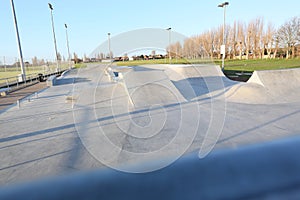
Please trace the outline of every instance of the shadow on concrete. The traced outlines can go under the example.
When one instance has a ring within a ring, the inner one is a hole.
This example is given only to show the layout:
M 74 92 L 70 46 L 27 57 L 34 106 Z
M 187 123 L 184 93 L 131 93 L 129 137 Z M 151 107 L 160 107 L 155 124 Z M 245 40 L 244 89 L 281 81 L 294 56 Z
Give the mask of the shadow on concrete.
M 133 66 L 133 70 L 137 72 L 140 72 L 144 71 L 142 72 L 147 71 L 164 71 L 161 69 L 156 69 L 150 68 L 139 66 Z
M 13 122 L 20 121 L 27 119 L 37 118 L 44 117 L 48 117 L 52 115 L 58 115 L 67 114 L 73 111 L 68 109 L 67 110 L 55 111 L 49 112 L 51 111 L 47 112 L 43 112 L 35 114 L 25 115 L 20 115 L 16 117 L 8 119 L 2 120 L 0 120 L 0 125 L 3 124 L 7 123 L 8 122 L 15 121 Z
M 43 160 L 49 158 L 57 156 L 63 154 L 67 153 L 72 151 L 72 149 L 64 151 L 63 151 L 53 154 L 46 156 L 45 156 L 38 158 L 34 159 L 19 163 L 9 166 L 1 168 L 0 167 L 0 171 L 3 170 L 9 169 L 15 167 L 22 166 L 20 165 L 28 164 L 34 162 Z
M 61 126 L 53 128 L 46 129 L 33 132 L 27 133 L 22 134 L 8 137 L 4 138 L 0 138 L 0 143 L 8 142 L 14 140 L 21 139 L 38 135 L 43 135 L 49 133 L 56 132 L 54 131 L 59 131 L 63 129 L 75 128 L 75 125 L 73 124 L 67 124 L 69 125 Z
M 65 85 L 77 83 L 89 82 L 92 81 L 86 78 L 64 78 L 62 79 L 57 79 L 56 84 L 57 85 Z
M 292 112 L 283 116 L 281 116 L 279 117 L 264 123 L 258 125 L 249 129 L 243 131 L 231 136 L 225 138 L 218 141 L 217 144 L 223 143 L 228 141 L 232 139 L 249 133 L 257 130 L 267 126 L 271 124 L 273 124 L 277 122 L 288 118 L 292 116 L 300 113 L 300 110 L 299 110 Z
M 236 84 L 238 84 L 238 82 L 229 81 L 226 77 L 213 76 L 211 77 L 204 77 L 206 78 L 198 77 L 184 79 L 177 81 L 172 81 L 176 88 L 178 89 L 185 99 L 190 100 L 210 93 L 219 90 L 223 90 Z
M 59 134 L 54 135 L 41 138 L 30 140 L 23 142 L 21 142 L 5 146 L 1 147 L 0 146 L 0 150 L 13 147 L 20 145 L 27 144 L 33 142 L 35 142 L 48 139 L 53 138 L 59 137 L 60 136 L 69 134 L 73 134 L 73 131 L 70 131 L 70 132 Z

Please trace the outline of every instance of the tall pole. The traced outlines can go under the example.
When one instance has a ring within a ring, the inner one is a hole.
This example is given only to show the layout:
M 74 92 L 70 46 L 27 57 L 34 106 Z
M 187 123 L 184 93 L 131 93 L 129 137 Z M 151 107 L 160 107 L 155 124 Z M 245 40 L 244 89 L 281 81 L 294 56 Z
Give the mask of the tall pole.
M 51 17 L 52 27 L 54 42 L 55 51 L 56 59 L 56 67 L 57 65 L 56 71 L 60 71 L 59 66 L 58 59 L 58 55 L 57 46 L 55 32 L 54 26 L 53 13 L 53 8 L 52 4 L 48 3 L 50 9 Z
M 21 72 L 22 76 L 20 81 L 26 81 L 26 76 L 24 64 L 22 51 L 20 39 L 19 34 L 17 22 L 15 11 L 14 3 L 13 0 L 11 0 L 12 11 L 14 20 L 15 27 L 16 33 L 17 42 L 18 46 L 19 59 L 20 59 Z
M 221 48 L 222 58 L 222 72 L 224 69 L 225 62 L 226 46 L 225 32 L 226 20 L 226 6 L 230 5 L 229 4 L 229 2 L 225 2 L 217 6 L 223 8 L 224 8 L 223 24 L 223 44 Z
M 169 64 L 171 64 L 171 27 L 169 28 L 165 29 L 169 31 L 169 53 L 168 51 L 169 57 Z
M 110 61 L 112 59 L 111 56 L 111 50 L 110 37 L 111 33 L 108 33 L 108 43 L 109 57 Z
M 224 71 L 225 63 L 225 59 L 226 45 L 225 34 L 226 18 L 226 6 L 224 6 L 224 10 L 223 23 L 223 47 L 222 62 L 222 71 Z
M 68 28 L 67 24 L 65 24 L 66 32 L 66 40 L 67 44 L 68 56 L 69 69 L 71 69 L 71 58 L 69 45 L 68 32 Z

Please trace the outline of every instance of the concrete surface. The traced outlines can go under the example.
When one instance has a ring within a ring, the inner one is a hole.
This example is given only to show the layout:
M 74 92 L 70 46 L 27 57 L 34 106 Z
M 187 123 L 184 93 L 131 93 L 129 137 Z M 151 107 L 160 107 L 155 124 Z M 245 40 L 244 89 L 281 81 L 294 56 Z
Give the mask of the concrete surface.
M 74 200 L 125 199 L 143 200 L 164 199 L 180 200 L 185 199 L 191 200 L 198 199 L 212 200 L 227 199 L 282 199 L 297 200 L 300 196 L 299 188 L 300 178 L 299 174 L 300 160 L 298 154 L 300 141 L 300 137 L 294 137 L 289 139 L 272 142 L 265 144 L 254 145 L 243 147 L 238 150 L 224 150 L 212 153 L 203 159 L 195 159 L 197 155 L 191 154 L 178 160 L 173 164 L 161 170 L 150 173 L 138 174 L 134 174 L 124 173 L 110 169 L 87 172 L 81 172 L 71 176 L 64 176 L 41 180 L 30 184 L 21 184 L 0 188 L 0 199 L 11 200 L 21 199 L 24 200 L 61 200 L 70 199 Z
M 105 165 L 119 170 L 133 172 L 145 172 L 163 168 L 185 154 L 192 152 L 199 152 L 199 157 L 204 157 L 213 149 L 234 149 L 246 145 L 281 139 L 299 134 L 300 128 L 298 121 L 300 114 L 299 84 L 295 81 L 290 89 L 286 83 L 285 87 L 278 83 L 271 84 L 265 71 L 263 74 L 258 73 L 259 78 L 263 85 L 257 82 L 239 83 L 228 80 L 216 66 L 177 66 L 161 65 L 155 66 L 111 67 L 116 71 L 122 72 L 123 80 L 113 83 L 105 73 L 106 65 L 90 65 L 86 68 L 71 71 L 62 78 L 57 80 L 57 85 L 40 92 L 38 98 L 32 98 L 30 102 L 25 100 L 21 102 L 21 109 L 15 106 L 0 114 L 1 137 L 0 142 L 0 184 L 6 184 L 48 176 L 64 174 L 77 171 L 101 168 Z M 281 101 L 265 92 L 275 90 L 278 95 L 281 89 L 290 93 L 280 93 L 285 95 Z M 134 166 L 158 159 L 165 161 L 150 165 Z M 255 98 L 267 94 L 265 98 Z M 294 70 L 295 75 L 300 70 Z M 282 78 L 288 74 L 282 73 Z
M 40 82 L 32 85 L 27 85 L 29 86 L 25 87 L 9 92 L 9 94 L 5 96 L 0 97 L 0 112 L 6 108 L 14 104 L 16 104 L 17 100 L 23 99 L 24 98 L 47 87 L 45 82 Z

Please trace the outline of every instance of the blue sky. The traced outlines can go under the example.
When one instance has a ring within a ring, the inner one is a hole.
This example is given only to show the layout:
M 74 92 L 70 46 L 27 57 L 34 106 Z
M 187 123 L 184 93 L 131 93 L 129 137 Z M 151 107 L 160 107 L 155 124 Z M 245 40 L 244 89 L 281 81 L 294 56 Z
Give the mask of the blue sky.
M 31 58 L 35 56 L 51 60 L 55 57 L 50 17 L 50 11 L 48 7 L 48 2 L 52 3 L 54 10 L 54 18 L 58 49 L 63 56 L 67 57 L 66 39 L 65 34 L 64 23 L 68 24 L 70 46 L 71 52 L 75 52 L 82 57 L 84 53 L 89 54 L 98 46 L 107 39 L 107 33 L 110 32 L 112 36 L 129 31 L 142 28 L 164 28 L 171 27 L 175 31 L 187 36 L 197 35 L 202 32 L 218 26 L 223 23 L 223 10 L 217 6 L 222 0 L 180 0 L 164 1 L 158 0 L 144 1 L 130 0 L 126 1 L 112 0 L 85 0 L 87 1 L 65 0 L 61 1 L 55 0 L 14 0 L 18 21 L 22 47 L 25 60 L 31 61 Z M 231 0 L 227 11 L 227 23 L 232 23 L 236 20 L 247 22 L 257 17 L 264 17 L 266 23 L 270 21 L 276 26 L 279 26 L 289 19 L 295 16 L 300 16 L 300 0 L 291 0 L 284 2 L 269 0 L 253 0 L 249 1 L 235 0 Z M 18 55 L 12 13 L 10 4 L 10 0 L 0 0 L 0 62 L 3 62 L 3 55 L 8 60 L 14 60 Z

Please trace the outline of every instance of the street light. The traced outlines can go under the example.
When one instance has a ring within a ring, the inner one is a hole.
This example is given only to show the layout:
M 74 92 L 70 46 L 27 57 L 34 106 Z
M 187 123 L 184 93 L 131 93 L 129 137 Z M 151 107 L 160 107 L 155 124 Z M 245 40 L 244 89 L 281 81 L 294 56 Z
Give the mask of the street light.
M 53 33 L 54 43 L 56 58 L 56 64 L 57 66 L 56 70 L 59 71 L 60 71 L 58 61 L 58 55 L 57 48 L 56 39 L 54 26 L 53 13 L 53 8 L 52 4 L 48 3 L 50 10 L 51 15 L 52 29 Z
M 24 81 L 25 83 L 26 79 L 26 76 L 24 64 L 22 51 L 21 46 L 21 44 L 19 34 L 17 22 L 15 11 L 14 3 L 13 0 L 11 0 L 12 11 L 14 20 L 15 28 L 16 32 L 16 36 L 18 45 L 19 59 L 20 59 L 21 73 L 22 73 L 21 76 L 23 77 L 19 77 L 20 79 L 18 80 L 22 82 Z
M 111 50 L 110 37 L 111 33 L 108 33 L 108 43 L 109 57 L 110 61 L 112 59 L 111 56 Z
M 67 44 L 68 56 L 69 69 L 71 69 L 71 58 L 69 45 L 68 32 L 68 28 L 67 24 L 65 24 L 66 34 L 66 40 Z
M 171 28 L 172 30 L 171 26 L 170 28 L 165 29 L 168 31 L 169 31 L 169 53 L 168 51 L 169 57 L 169 62 L 171 65 Z
M 222 62 L 222 71 L 224 70 L 225 58 L 226 49 L 225 42 L 226 44 L 225 38 L 225 34 L 226 18 L 226 8 L 229 4 L 229 2 L 225 2 L 223 3 L 218 5 L 218 7 L 224 8 L 224 16 L 223 20 L 224 18 L 223 25 L 223 45 L 221 46 Z

